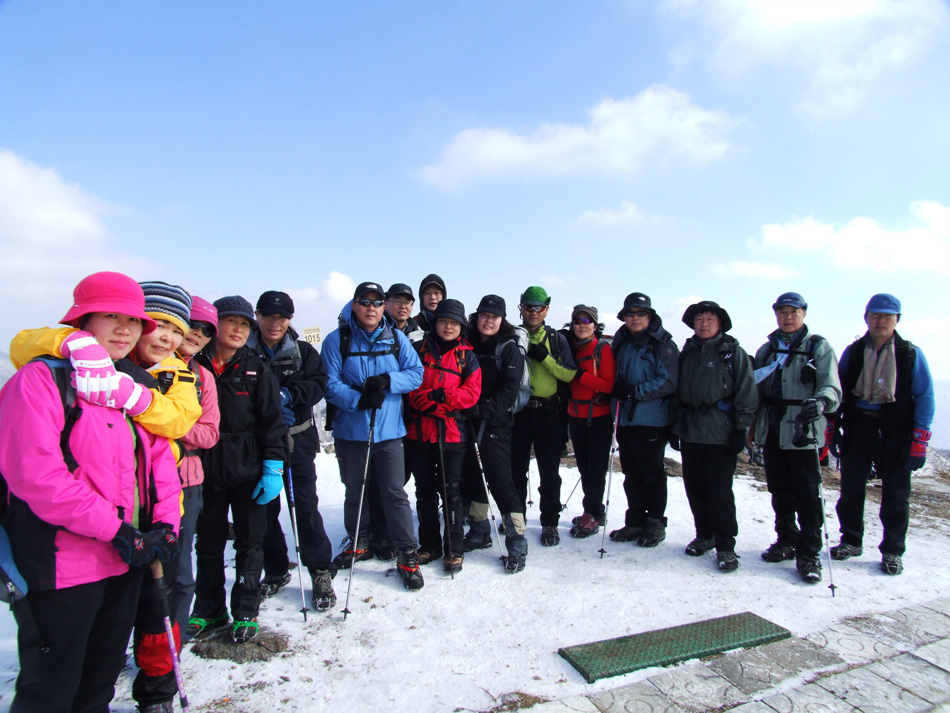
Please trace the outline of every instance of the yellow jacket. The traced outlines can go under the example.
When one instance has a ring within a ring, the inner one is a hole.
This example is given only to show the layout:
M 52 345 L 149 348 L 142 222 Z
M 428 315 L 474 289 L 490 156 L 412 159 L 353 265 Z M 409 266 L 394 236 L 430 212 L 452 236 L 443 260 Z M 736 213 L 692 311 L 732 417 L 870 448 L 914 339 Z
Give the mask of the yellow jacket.
M 170 382 L 166 389 L 152 389 L 152 401 L 145 411 L 132 419 L 155 435 L 169 439 L 176 461 L 180 460 L 182 448 L 176 441 L 188 433 L 201 415 L 202 411 L 197 395 L 196 378 L 183 361 L 176 356 L 168 356 L 161 363 L 147 369 L 160 382 Z M 58 328 L 44 328 L 25 330 L 18 333 L 11 342 L 10 353 L 11 362 L 18 369 L 24 364 L 37 357 L 46 355 L 63 358 L 60 348 L 65 338 L 77 330 L 68 327 Z

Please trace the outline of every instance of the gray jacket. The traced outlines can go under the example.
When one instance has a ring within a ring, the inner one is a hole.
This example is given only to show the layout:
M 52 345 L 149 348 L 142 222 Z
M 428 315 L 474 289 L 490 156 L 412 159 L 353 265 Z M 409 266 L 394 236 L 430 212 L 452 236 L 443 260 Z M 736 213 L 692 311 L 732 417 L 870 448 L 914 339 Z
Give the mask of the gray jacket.
M 726 444 L 733 429 L 746 430 L 752 424 L 758 401 L 750 357 L 731 335 L 720 333 L 704 342 L 694 336 L 687 340 L 681 353 L 678 390 L 674 414 L 674 433 L 684 441 L 702 444 Z
M 792 445 L 795 418 L 802 408 L 796 402 L 811 398 L 818 398 L 825 402 L 825 413 L 832 413 L 837 409 L 841 398 L 841 389 L 836 355 L 827 340 L 816 334 L 810 334 L 806 325 L 799 334 L 795 334 L 791 343 L 783 341 L 781 330 L 776 330 L 769 335 L 768 341 L 757 350 L 753 366 L 757 370 L 768 366 L 787 350 L 789 354 L 784 365 L 773 371 L 758 384 L 759 404 L 757 411 L 754 441 L 764 446 L 770 426 L 778 429 L 780 448 L 799 450 L 817 449 L 824 445 L 825 417 L 821 418 L 808 428 L 807 438 L 815 439 L 815 443 L 796 448 Z

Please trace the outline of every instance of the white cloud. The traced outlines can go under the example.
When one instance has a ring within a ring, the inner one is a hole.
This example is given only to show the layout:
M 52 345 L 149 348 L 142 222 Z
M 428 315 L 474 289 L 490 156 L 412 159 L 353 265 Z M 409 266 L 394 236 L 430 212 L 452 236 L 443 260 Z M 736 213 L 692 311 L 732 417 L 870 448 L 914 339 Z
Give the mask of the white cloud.
M 797 276 L 797 270 L 773 263 L 750 262 L 738 261 L 725 264 L 717 263 L 712 266 L 713 273 L 725 277 L 740 277 L 761 278 L 774 280 Z
M 760 67 L 767 66 L 801 73 L 806 89 L 797 96 L 798 109 L 813 116 L 853 110 L 879 79 L 898 69 L 911 66 L 946 34 L 950 25 L 950 13 L 944 0 L 721 0 L 717 2 L 694 0 L 666 0 L 661 7 L 668 14 L 699 25 L 701 31 L 690 42 L 677 48 L 674 54 L 682 63 L 704 58 L 719 74 L 740 78 Z
M 467 129 L 456 135 L 444 149 L 438 162 L 419 169 L 415 174 L 425 182 L 441 188 L 451 188 L 476 177 L 515 174 L 558 176 L 581 174 L 631 174 L 639 171 L 648 160 L 680 159 L 697 164 L 704 164 L 721 158 L 730 146 L 726 134 L 740 121 L 724 112 L 702 108 L 692 104 L 688 95 L 664 85 L 653 85 L 633 97 L 618 100 L 606 98 L 589 110 L 586 124 L 546 123 L 527 133 L 518 133 L 508 129 Z
M 915 219 L 910 227 L 888 228 L 869 218 L 857 217 L 840 226 L 820 222 L 812 218 L 785 224 L 772 224 L 764 226 L 761 239 L 750 241 L 750 248 L 763 251 L 779 250 L 785 252 L 818 252 L 835 265 L 845 269 L 861 269 L 884 273 L 893 272 L 930 273 L 943 276 L 950 275 L 950 208 L 935 202 L 921 201 L 911 205 L 910 210 Z
M 641 223 L 646 219 L 643 213 L 634 203 L 627 201 L 622 201 L 620 208 L 615 210 L 611 209 L 602 209 L 598 210 L 588 209 L 579 216 L 576 222 L 581 225 L 586 223 L 601 226 L 635 225 Z
M 326 298 L 336 303 L 337 302 L 343 303 L 352 300 L 357 283 L 349 276 L 336 271 L 331 271 L 328 277 L 320 287 Z

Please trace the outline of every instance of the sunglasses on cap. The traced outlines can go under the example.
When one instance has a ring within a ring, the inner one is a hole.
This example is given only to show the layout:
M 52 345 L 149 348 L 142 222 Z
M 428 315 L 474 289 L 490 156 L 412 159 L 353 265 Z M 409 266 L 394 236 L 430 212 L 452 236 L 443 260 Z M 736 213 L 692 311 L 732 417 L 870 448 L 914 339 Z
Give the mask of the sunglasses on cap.
M 629 310 L 624 313 L 624 317 L 637 317 L 641 318 L 649 316 L 651 313 L 647 310 Z
M 590 324 L 594 321 L 588 317 L 577 317 L 571 322 L 575 325 L 585 325 Z
M 357 303 L 364 307 L 369 307 L 371 306 L 376 308 L 383 307 L 384 301 L 380 299 L 372 300 L 365 298 L 357 300 Z
M 190 328 L 201 332 L 203 336 L 210 339 L 214 336 L 214 329 L 207 323 L 200 321 L 192 321 L 190 324 Z

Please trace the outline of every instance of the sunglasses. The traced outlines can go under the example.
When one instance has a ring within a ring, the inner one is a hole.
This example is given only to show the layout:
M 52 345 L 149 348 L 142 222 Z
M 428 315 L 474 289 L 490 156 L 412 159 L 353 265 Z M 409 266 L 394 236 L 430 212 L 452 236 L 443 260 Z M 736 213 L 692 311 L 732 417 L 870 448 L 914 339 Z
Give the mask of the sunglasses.
M 384 301 L 380 299 L 374 300 L 364 298 L 356 301 L 362 306 L 365 307 L 369 307 L 371 306 L 376 308 L 383 307 Z
M 546 309 L 546 305 L 522 305 L 525 311 L 535 313 L 539 313 Z
M 574 319 L 572 323 L 575 325 L 584 325 L 591 324 L 593 320 L 587 317 L 579 317 Z
M 214 336 L 214 329 L 208 324 L 204 322 L 198 321 L 193 321 L 189 323 L 192 330 L 197 330 L 201 332 L 203 336 L 209 339 Z
M 624 316 L 629 317 L 633 317 L 633 316 L 641 318 L 649 316 L 650 312 L 646 310 L 628 310 Z

